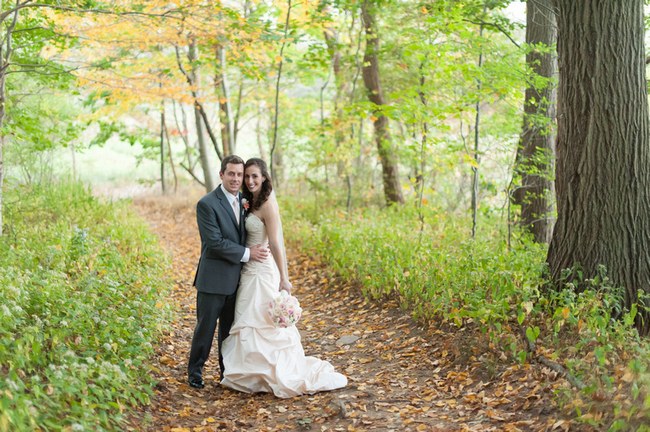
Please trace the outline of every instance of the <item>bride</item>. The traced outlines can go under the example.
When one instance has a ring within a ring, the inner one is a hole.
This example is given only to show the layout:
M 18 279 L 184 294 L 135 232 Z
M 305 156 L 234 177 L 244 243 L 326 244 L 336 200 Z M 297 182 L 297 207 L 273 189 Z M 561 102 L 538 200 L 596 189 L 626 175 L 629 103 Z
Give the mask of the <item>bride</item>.
M 299 333 L 295 326 L 284 328 L 276 327 L 268 313 L 269 304 L 281 289 L 291 293 L 292 285 L 289 281 L 279 208 L 272 187 L 271 179 L 265 161 L 254 157 L 245 163 L 243 195 L 247 201 L 243 207 L 249 206 L 245 225 L 247 232 L 247 243 L 251 245 L 268 243 L 273 256 L 262 262 L 250 261 L 242 268 L 236 303 L 235 318 L 229 337 L 223 341 L 222 351 L 225 371 L 221 385 L 247 393 L 272 392 L 278 397 L 284 398 L 341 388 L 347 385 L 347 377 L 335 371 L 331 363 L 304 354 Z

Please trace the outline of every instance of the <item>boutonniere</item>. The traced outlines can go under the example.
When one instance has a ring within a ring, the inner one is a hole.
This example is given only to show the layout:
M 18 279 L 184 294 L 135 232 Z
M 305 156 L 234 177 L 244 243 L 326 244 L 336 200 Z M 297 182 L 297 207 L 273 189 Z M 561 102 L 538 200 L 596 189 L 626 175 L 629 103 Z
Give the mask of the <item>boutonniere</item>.
M 246 198 L 242 198 L 241 201 L 242 206 L 245 212 L 247 212 L 250 206 L 250 205 L 247 199 Z

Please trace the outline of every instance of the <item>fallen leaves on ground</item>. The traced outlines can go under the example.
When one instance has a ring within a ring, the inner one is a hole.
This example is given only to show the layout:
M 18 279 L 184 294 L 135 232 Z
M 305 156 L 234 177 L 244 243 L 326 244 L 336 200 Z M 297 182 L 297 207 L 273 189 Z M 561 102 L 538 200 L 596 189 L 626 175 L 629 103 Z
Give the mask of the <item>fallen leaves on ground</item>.
M 328 360 L 350 380 L 345 389 L 288 399 L 279 399 L 269 394 L 248 395 L 221 387 L 218 383 L 218 366 L 213 352 L 204 372 L 206 387 L 199 391 L 186 384 L 186 362 L 195 321 L 195 289 L 191 286 L 200 248 L 194 205 L 199 196 L 182 198 L 153 197 L 136 199 L 133 206 L 147 220 L 172 258 L 175 284 L 170 301 L 175 305 L 176 315 L 172 329 L 157 346 L 154 372 L 158 383 L 151 403 L 130 419 L 129 430 L 180 432 L 221 431 L 532 431 L 590 430 L 587 426 L 570 421 L 554 403 L 554 391 L 565 384 L 551 371 L 536 365 L 518 365 L 500 361 L 497 354 L 490 355 L 487 341 L 475 330 L 464 328 L 436 328 L 435 323 L 428 328 L 419 327 L 393 300 L 373 302 L 364 299 L 357 287 L 341 281 L 319 262 L 296 248 L 289 249 L 290 272 L 296 295 L 300 300 L 304 315 L 298 325 L 306 354 Z

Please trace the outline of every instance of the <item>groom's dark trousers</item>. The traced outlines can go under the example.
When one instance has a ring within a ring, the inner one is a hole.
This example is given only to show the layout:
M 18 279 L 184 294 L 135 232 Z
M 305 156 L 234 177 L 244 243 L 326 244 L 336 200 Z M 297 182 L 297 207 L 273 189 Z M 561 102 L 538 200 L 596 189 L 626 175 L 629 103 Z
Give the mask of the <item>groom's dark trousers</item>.
M 197 324 L 194 331 L 188 366 L 188 377 L 200 379 L 202 376 L 202 369 L 209 356 L 211 350 L 218 319 L 218 342 L 219 362 L 221 374 L 223 374 L 224 367 L 221 352 L 221 345 L 223 341 L 228 335 L 234 319 L 235 302 L 236 294 L 229 295 L 213 294 L 201 292 L 197 292 Z

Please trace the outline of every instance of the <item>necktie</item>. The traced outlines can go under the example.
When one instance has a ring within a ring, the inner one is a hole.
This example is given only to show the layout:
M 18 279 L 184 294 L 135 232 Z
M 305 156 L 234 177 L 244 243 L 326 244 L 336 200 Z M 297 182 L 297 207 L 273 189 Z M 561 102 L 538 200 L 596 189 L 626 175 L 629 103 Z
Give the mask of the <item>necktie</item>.
M 233 201 L 233 207 L 236 219 L 238 224 L 239 224 L 240 220 L 239 201 L 240 200 L 236 199 L 234 200 Z

